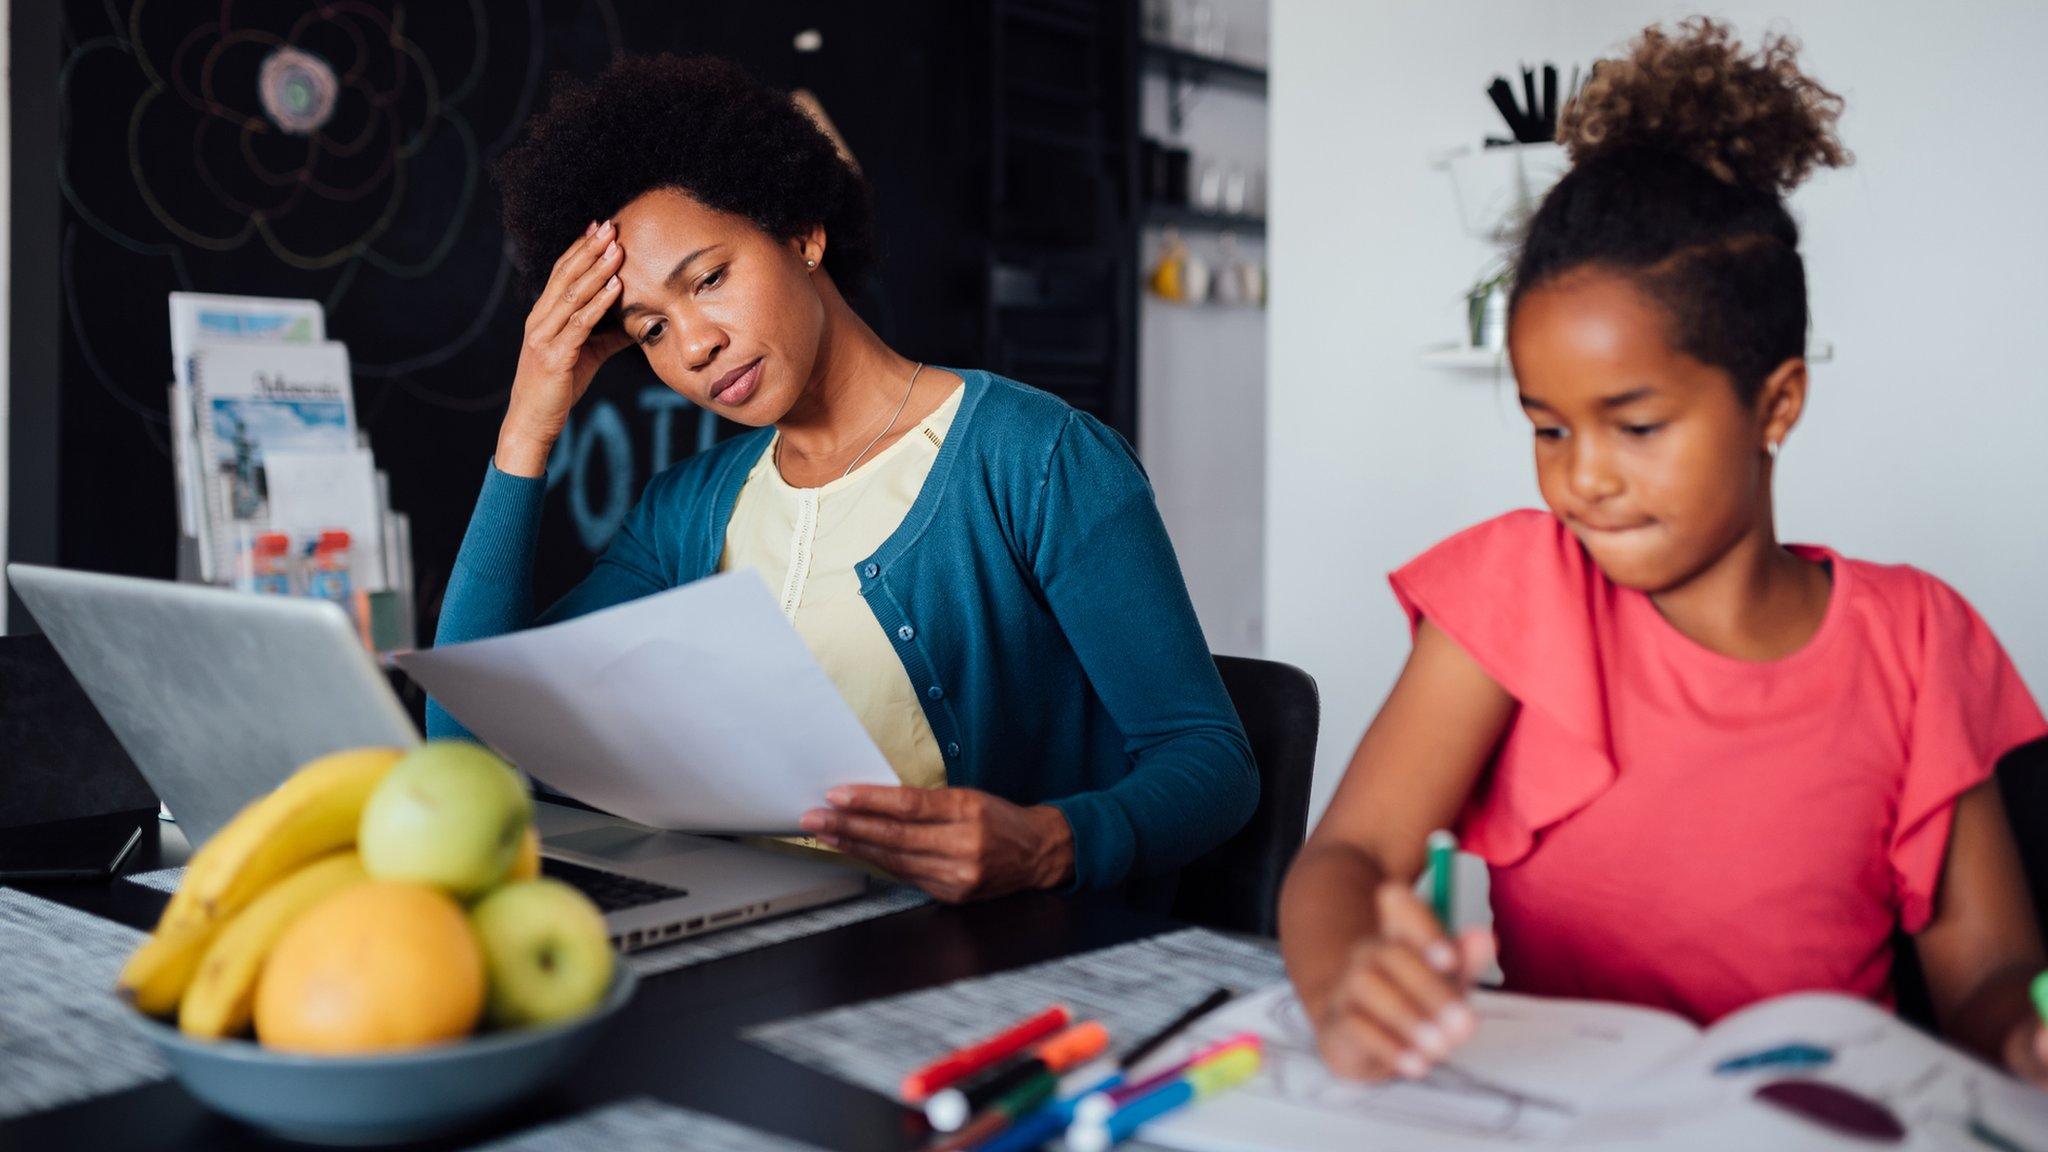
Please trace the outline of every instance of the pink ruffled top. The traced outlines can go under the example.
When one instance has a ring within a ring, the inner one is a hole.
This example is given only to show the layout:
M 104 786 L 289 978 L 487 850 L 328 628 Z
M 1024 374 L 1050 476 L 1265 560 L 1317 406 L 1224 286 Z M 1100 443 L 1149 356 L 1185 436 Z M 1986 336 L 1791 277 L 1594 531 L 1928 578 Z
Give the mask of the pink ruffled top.
M 1848 560 L 1823 547 L 1794 546 L 1796 553 L 1831 565 L 1832 595 L 1821 628 L 1799 652 L 1772 662 L 1749 662 L 1711 652 L 1676 631 L 1644 594 L 1612 584 L 1563 525 L 1548 513 L 1523 510 L 1457 534 L 1393 574 L 1391 582 L 1413 625 L 1428 617 L 1521 704 L 1493 762 L 1459 818 L 1462 845 L 1490 864 L 1494 914 L 1508 986 L 1524 992 L 1636 1002 L 1671 1009 L 1703 1023 L 1761 999 L 1801 990 L 1829 989 L 1890 1003 L 1893 930 L 1918 931 L 1931 919 L 1957 797 L 1989 776 L 2002 753 L 2047 731 L 2041 712 L 1987 625 L 1953 589 L 1917 569 Z

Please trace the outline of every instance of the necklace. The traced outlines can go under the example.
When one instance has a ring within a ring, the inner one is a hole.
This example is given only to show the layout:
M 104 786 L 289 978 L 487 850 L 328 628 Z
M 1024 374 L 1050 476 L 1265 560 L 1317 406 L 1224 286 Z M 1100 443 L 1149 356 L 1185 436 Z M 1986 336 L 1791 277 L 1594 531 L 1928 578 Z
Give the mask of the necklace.
M 841 480 L 849 476 L 856 466 L 892 428 L 903 412 L 914 389 L 915 383 L 925 365 L 920 361 L 915 367 L 910 377 L 901 401 L 888 422 L 853 459 L 842 473 Z M 775 457 L 773 461 L 776 468 L 780 470 L 779 459 L 781 440 L 778 436 L 775 446 Z

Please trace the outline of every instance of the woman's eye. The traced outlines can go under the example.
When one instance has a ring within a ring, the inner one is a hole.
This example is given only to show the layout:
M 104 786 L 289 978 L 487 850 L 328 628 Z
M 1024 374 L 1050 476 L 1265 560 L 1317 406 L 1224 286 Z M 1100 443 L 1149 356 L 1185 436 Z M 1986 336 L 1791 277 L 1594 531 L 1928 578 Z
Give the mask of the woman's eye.
M 1622 426 L 1623 432 L 1630 437 L 1639 438 L 1646 438 L 1663 427 L 1662 423 L 1652 423 L 1650 424 L 1628 424 Z
M 1538 426 L 1534 428 L 1534 436 L 1539 440 L 1546 440 L 1555 441 L 1564 439 L 1565 432 L 1563 428 Z
M 643 329 L 640 339 L 642 346 L 655 344 L 666 325 L 659 323 L 654 323 Z
M 725 269 L 721 267 L 710 272 L 700 284 L 700 289 L 706 289 L 714 287 L 723 280 Z

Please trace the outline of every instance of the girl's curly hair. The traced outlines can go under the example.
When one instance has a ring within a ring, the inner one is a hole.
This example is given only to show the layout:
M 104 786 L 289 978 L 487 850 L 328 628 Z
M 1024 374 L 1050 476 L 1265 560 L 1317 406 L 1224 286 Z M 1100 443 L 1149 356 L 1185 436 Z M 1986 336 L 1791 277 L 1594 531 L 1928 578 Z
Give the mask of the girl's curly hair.
M 1634 147 L 1652 147 L 1689 159 L 1723 182 L 1789 193 L 1818 166 L 1840 167 L 1851 159 L 1833 132 L 1844 101 L 1797 68 L 1798 43 L 1785 35 L 1768 35 L 1754 55 L 1745 56 L 1729 26 L 1697 16 L 1683 24 L 1677 38 L 1654 26 L 1644 31 L 1625 57 L 1600 62 L 1588 83 L 1560 116 L 1557 138 L 1576 164 Z
M 1599 265 L 1628 275 L 1665 307 L 1676 347 L 1729 373 L 1745 396 L 1752 397 L 1778 365 L 1803 354 L 1809 312 L 1797 228 L 1782 199 L 1817 167 L 1839 167 L 1852 160 L 1834 133 L 1843 100 L 1797 68 L 1798 43 L 1784 35 L 1768 35 L 1756 53 L 1745 53 L 1728 25 L 1696 16 L 1672 34 L 1654 26 L 1642 32 L 1623 57 L 1603 61 L 1561 115 L 1557 137 L 1574 163 L 1533 217 L 1518 260 L 1512 303 L 1570 270 Z
M 735 63 L 708 56 L 682 57 L 665 54 L 624 58 L 590 81 L 558 76 L 550 102 L 531 122 L 527 137 L 492 166 L 502 194 L 502 220 L 530 290 L 538 292 L 557 258 L 593 220 L 603 220 L 648 190 L 679 189 L 707 207 L 745 217 L 778 240 L 792 238 L 820 224 L 828 235 L 823 266 L 848 296 L 858 292 L 876 261 L 871 190 L 820 127 L 786 95 L 761 84 Z

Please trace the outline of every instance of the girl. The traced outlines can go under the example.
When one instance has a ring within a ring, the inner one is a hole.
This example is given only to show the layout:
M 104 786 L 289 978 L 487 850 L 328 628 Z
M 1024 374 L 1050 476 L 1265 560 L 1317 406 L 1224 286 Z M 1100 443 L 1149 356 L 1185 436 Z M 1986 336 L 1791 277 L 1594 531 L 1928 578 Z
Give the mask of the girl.
M 1420 1077 L 1476 1028 L 1462 995 L 1494 950 L 1485 932 L 1450 938 L 1412 893 L 1430 829 L 1454 825 L 1490 867 L 1499 959 L 1511 990 L 1654 1004 L 1704 1022 L 1778 993 L 1823 988 L 1890 1002 L 1894 931 L 1911 934 L 1945 1033 L 2038 1084 L 2048 1084 L 2048 1046 L 2024 990 L 2044 957 L 1992 768 L 1999 755 L 2048 728 L 1998 643 L 1967 602 L 1931 575 L 1777 541 L 1771 505 L 1775 458 L 1804 408 L 1807 309 L 1797 230 L 1782 197 L 1816 166 L 1848 161 L 1832 130 L 1842 102 L 1795 68 L 1795 44 L 1778 37 L 1746 57 L 1726 26 L 1696 19 L 1674 37 L 1649 29 L 1625 59 L 1605 63 L 1559 126 L 1574 165 L 1534 216 L 1517 269 L 1508 343 L 1548 513 L 1516 512 L 1454 536 L 1391 578 L 1415 631 L 1410 658 L 1283 889 L 1282 940 L 1291 975 L 1333 1070 L 1355 1078 Z

